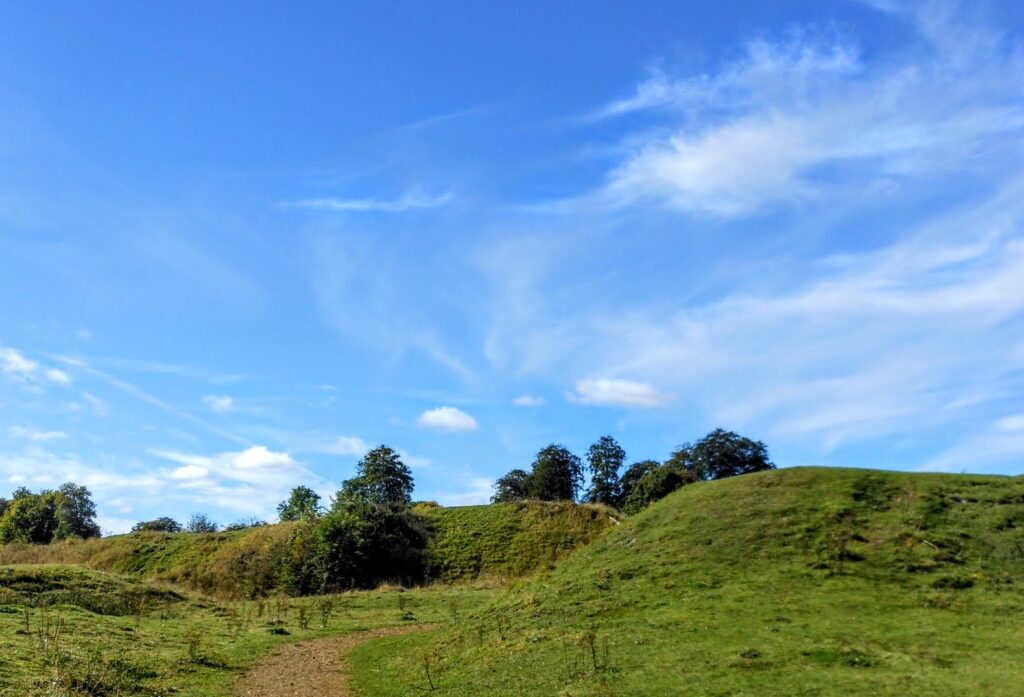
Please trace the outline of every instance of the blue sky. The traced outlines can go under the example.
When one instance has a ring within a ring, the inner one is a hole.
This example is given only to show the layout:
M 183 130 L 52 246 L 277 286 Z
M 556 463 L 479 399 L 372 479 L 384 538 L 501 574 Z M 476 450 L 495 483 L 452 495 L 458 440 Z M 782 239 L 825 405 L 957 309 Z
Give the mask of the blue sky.
M 619 439 L 632 460 L 663 457 L 718 425 L 766 441 L 776 464 L 1024 473 L 1024 11 L 1018 2 L 596 3 L 1 3 L 0 13 L 0 494 L 21 484 L 36 489 L 71 479 L 91 487 L 107 532 L 123 531 L 138 519 L 203 511 L 224 523 L 251 515 L 269 518 L 290 487 L 302 482 L 329 497 L 367 448 L 383 442 L 402 452 L 416 479 L 416 497 L 452 504 L 484 502 L 494 479 L 554 441 L 581 453 L 603 433 Z

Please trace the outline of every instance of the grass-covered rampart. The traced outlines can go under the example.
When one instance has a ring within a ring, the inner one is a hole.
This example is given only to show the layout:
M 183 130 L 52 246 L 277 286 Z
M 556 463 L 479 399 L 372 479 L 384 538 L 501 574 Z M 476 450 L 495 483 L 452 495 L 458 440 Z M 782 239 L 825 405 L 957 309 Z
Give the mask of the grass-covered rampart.
M 293 533 L 301 523 L 287 523 L 228 532 L 199 534 L 185 533 L 140 533 L 85 540 L 73 540 L 45 545 L 0 545 L 0 564 L 75 564 L 145 580 L 166 582 L 221 597 L 254 597 L 272 594 L 280 588 L 281 559 L 286 556 Z M 482 578 L 509 579 L 527 574 L 545 566 L 580 545 L 586 544 L 616 522 L 611 511 L 603 507 L 565 503 L 530 502 L 449 508 L 417 507 L 416 514 L 425 517 L 430 534 L 426 550 L 426 564 L 430 578 L 453 582 Z
M 853 695 L 1020 694 L 1020 645 L 1024 637 L 1024 480 L 1017 478 L 918 474 L 832 469 L 798 469 L 775 471 L 688 486 L 626 521 L 544 573 L 519 583 L 484 610 L 431 634 L 391 638 L 358 648 L 354 654 L 357 680 L 367 695 L 401 695 L 425 687 L 424 660 L 431 660 L 433 681 L 445 695 Z

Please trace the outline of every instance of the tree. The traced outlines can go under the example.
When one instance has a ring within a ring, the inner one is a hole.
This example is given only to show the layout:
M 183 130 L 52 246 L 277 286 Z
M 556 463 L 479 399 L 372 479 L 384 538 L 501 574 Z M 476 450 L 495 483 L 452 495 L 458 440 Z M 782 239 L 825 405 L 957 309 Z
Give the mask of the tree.
M 752 440 L 720 428 L 711 432 L 691 447 L 687 460 L 689 467 L 699 479 L 713 480 L 766 470 L 775 469 L 774 465 L 768 458 L 767 448 L 763 442 Z
M 581 460 L 561 445 L 552 444 L 539 451 L 532 466 L 530 496 L 537 499 L 549 501 L 562 500 L 575 500 L 577 494 L 582 485 L 583 478 Z
M 53 540 L 58 527 L 57 511 L 61 496 L 55 491 L 44 491 L 39 494 L 24 494 L 19 491 L 0 521 L 0 543 L 13 543 L 48 544 Z
M 59 499 L 56 510 L 57 526 L 54 535 L 55 539 L 66 539 L 72 537 L 86 539 L 100 536 L 101 532 L 99 526 L 96 522 L 96 508 L 89 491 L 86 487 L 69 482 L 60 486 L 57 492 Z
M 591 475 L 591 484 L 585 498 L 590 502 L 615 506 L 619 500 L 620 484 L 618 473 L 625 459 L 626 454 L 622 447 L 611 436 L 603 436 L 588 449 L 587 458 L 588 465 Z
M 625 504 L 637 484 L 644 476 L 658 468 L 660 465 L 656 460 L 644 460 L 631 464 L 625 471 L 620 480 L 620 487 L 619 498 L 615 506 L 625 511 Z
M 153 520 L 140 522 L 133 526 L 131 530 L 132 533 L 145 532 L 179 533 L 183 531 L 182 526 L 175 520 L 169 517 L 160 517 Z
M 7 498 L 0 497 L 0 518 L 2 518 L 10 504 L 10 502 Z
M 381 445 L 367 453 L 357 465 L 357 476 L 343 482 L 342 488 L 338 495 L 339 499 L 362 501 L 376 505 L 406 507 L 410 504 L 413 487 L 413 479 L 410 471 L 395 451 L 385 445 Z
M 505 503 L 525 500 L 529 497 L 532 484 L 530 474 L 521 469 L 513 469 L 505 475 L 497 480 L 494 487 L 494 493 L 491 498 L 491 503 Z
M 651 503 L 664 497 L 685 485 L 697 481 L 697 477 L 692 470 L 671 462 L 667 462 L 647 472 L 633 487 L 628 497 L 624 503 L 623 509 L 630 514 L 637 513 Z
M 218 524 L 214 522 L 206 515 L 202 513 L 194 513 L 184 528 L 188 533 L 210 533 L 217 532 L 219 528 Z
M 320 504 L 320 496 L 307 486 L 298 486 L 293 488 L 288 499 L 280 503 L 277 508 L 280 520 L 285 521 L 307 520 L 318 517 L 322 512 Z

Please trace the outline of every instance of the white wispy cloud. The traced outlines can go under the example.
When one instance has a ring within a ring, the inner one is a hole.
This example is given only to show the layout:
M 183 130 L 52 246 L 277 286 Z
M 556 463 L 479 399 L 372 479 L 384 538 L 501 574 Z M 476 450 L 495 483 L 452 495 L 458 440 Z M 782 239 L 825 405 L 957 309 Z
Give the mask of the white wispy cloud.
M 479 425 L 473 417 L 457 408 L 449 406 L 443 406 L 423 412 L 416 422 L 421 426 L 447 432 L 457 432 L 474 431 L 478 429 Z
M 431 459 L 426 457 L 415 455 L 405 450 L 400 450 L 399 455 L 403 462 L 412 469 L 421 469 L 430 467 L 433 464 Z
M 1011 182 L 989 200 L 954 213 L 947 211 L 906 238 L 874 251 L 820 259 L 802 269 L 798 278 L 777 278 L 778 292 L 735 291 L 714 302 L 688 305 L 669 315 L 634 312 L 603 320 L 591 340 L 594 345 L 615 346 L 603 355 L 611 371 L 671 377 L 672 384 L 719 421 L 761 428 L 781 439 L 815 438 L 829 447 L 884 434 L 926 430 L 1020 388 L 1020 322 L 1024 308 L 1024 240 L 1021 235 L 1024 210 L 1024 181 Z
M 272 450 L 264 445 L 254 445 L 243 450 L 207 455 L 169 450 L 151 449 L 149 454 L 177 465 L 174 469 L 160 470 L 157 476 L 166 481 L 173 491 L 190 501 L 212 505 L 227 510 L 254 515 L 269 516 L 275 504 L 285 497 L 289 489 L 299 483 L 306 482 L 325 494 L 332 493 L 332 485 L 300 464 L 288 452 Z
M 305 199 L 291 203 L 291 207 L 317 211 L 401 213 L 411 210 L 438 208 L 452 203 L 455 199 L 454 193 L 449 192 L 432 196 L 415 193 L 408 193 L 396 199 L 358 198 L 333 198 L 335 197 Z
M 66 372 L 59 369 L 48 369 L 45 374 L 47 380 L 61 386 L 70 386 L 72 383 L 72 377 Z
M 110 407 L 105 401 L 89 392 L 82 391 L 82 398 L 89 404 L 93 411 L 97 416 L 106 417 L 111 415 L 112 411 Z
M 228 395 L 205 395 L 202 400 L 204 405 L 213 412 L 221 414 L 226 413 L 232 410 L 234 405 L 234 399 Z
M 478 380 L 477 375 L 453 349 L 439 337 L 439 332 L 415 301 L 435 297 L 431 294 L 403 293 L 403 284 L 378 271 L 381 264 L 401 266 L 410 251 L 408 245 L 384 240 L 367 241 L 352 237 L 318 235 L 311 240 L 310 259 L 310 283 L 319 307 L 330 325 L 351 339 L 370 344 L 397 357 L 407 352 L 423 354 L 465 382 L 472 383 Z
M 546 400 L 542 397 L 526 394 L 513 398 L 512 405 L 519 407 L 536 407 L 544 405 Z
M 71 376 L 65 371 L 55 368 L 44 368 L 38 361 L 28 358 L 20 351 L 11 347 L 0 347 L 0 372 L 25 383 L 30 383 L 36 386 L 40 387 L 46 384 L 53 384 L 64 387 L 70 386 L 73 381 Z
M 351 436 L 338 436 L 320 441 L 311 446 L 312 451 L 328 454 L 343 456 L 361 456 L 370 450 L 370 446 L 362 438 Z
M 930 42 L 927 52 L 894 64 L 865 64 L 857 46 L 840 36 L 802 31 L 780 41 L 757 40 L 747 45 L 743 59 L 713 72 L 690 77 L 671 78 L 659 73 L 641 83 L 633 96 L 612 102 L 598 112 L 604 118 L 651 111 L 670 125 L 668 135 L 659 130 L 634 136 L 624 145 L 625 154 L 599 192 L 583 200 L 582 204 L 618 207 L 656 204 L 687 212 L 728 218 L 749 215 L 769 207 L 848 194 L 854 180 L 865 190 L 897 192 L 908 178 L 925 177 L 979 161 L 1001 138 L 1024 132 L 1024 109 L 1018 76 L 1024 69 L 1024 53 L 1004 50 L 993 41 L 955 42 L 966 30 L 925 15 L 913 15 L 915 26 Z M 836 170 L 844 172 L 842 186 L 836 186 Z
M 94 367 L 82 359 L 66 356 L 56 356 L 55 360 L 71 366 L 93 378 L 100 380 L 133 398 L 156 408 L 179 419 L 200 427 L 209 432 L 245 446 L 253 445 L 249 440 L 230 431 L 224 429 L 170 403 L 144 390 L 137 385 Z M 102 399 L 84 391 L 82 397 L 91 404 L 98 415 L 109 415 L 110 409 Z
M 1024 419 L 1019 423 L 1011 423 L 1012 428 L 1006 428 L 1007 424 L 1003 419 L 989 427 L 980 429 L 968 437 L 939 453 L 920 467 L 921 471 L 954 472 L 984 472 L 988 473 L 1002 471 L 1008 474 L 1020 474 L 1019 464 L 1024 455 Z M 1011 468 L 1007 471 L 1008 462 Z
M 106 521 L 105 533 L 126 532 L 132 522 L 168 513 L 173 509 L 209 510 L 270 518 L 275 507 L 297 483 L 307 483 L 326 496 L 333 492 L 334 486 L 299 463 L 288 453 L 259 445 L 212 455 L 155 448 L 148 451 L 150 455 L 171 466 L 163 467 L 103 454 L 85 459 L 76 454 L 53 452 L 33 443 L 20 452 L 0 452 L 0 479 L 35 489 L 53 488 L 63 482 L 72 481 L 89 487 Z M 116 512 L 119 522 L 111 523 L 111 512 Z
M 61 431 L 41 431 L 18 426 L 13 426 L 8 429 L 11 436 L 17 438 L 25 439 L 33 441 L 46 441 L 66 438 L 68 433 Z
M 1024 414 L 1014 414 L 1000 419 L 995 423 L 995 427 L 997 430 L 1010 432 L 1020 431 L 1024 431 Z
M 184 465 L 172 471 L 170 475 L 173 479 L 183 480 L 202 479 L 208 477 L 209 471 L 205 466 L 191 464 L 189 465 Z
M 27 377 L 33 374 L 39 366 L 38 363 L 27 358 L 15 349 L 8 347 L 0 347 L 0 372 L 19 377 Z
M 660 392 L 650 384 L 625 379 L 589 378 L 577 381 L 574 392 L 567 394 L 568 400 L 582 404 L 593 405 L 650 408 L 663 406 L 670 401 L 670 397 Z

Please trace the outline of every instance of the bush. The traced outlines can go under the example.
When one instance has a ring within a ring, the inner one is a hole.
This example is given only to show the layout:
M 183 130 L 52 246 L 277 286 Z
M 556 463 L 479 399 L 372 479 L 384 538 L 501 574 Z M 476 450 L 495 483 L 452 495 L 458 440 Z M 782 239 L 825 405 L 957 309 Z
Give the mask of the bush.
M 190 533 L 212 533 L 217 532 L 219 528 L 218 524 L 213 521 L 207 516 L 201 513 L 197 513 L 192 515 L 184 530 Z
M 131 530 L 132 533 L 147 532 L 154 532 L 177 533 L 184 531 L 182 527 L 176 520 L 169 517 L 162 517 L 148 521 L 142 521 L 133 526 Z
M 628 513 L 636 513 L 651 503 L 661 499 L 685 485 L 697 481 L 697 477 L 693 471 L 671 463 L 667 463 L 650 471 L 639 480 L 633 488 L 624 505 L 624 510 Z

